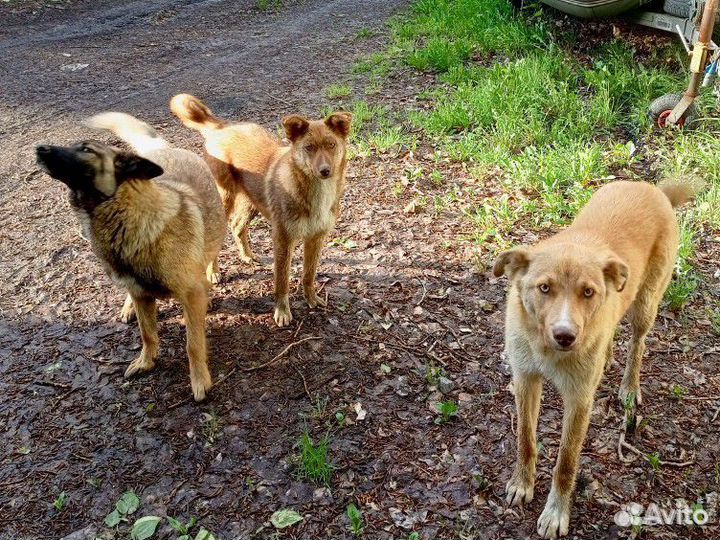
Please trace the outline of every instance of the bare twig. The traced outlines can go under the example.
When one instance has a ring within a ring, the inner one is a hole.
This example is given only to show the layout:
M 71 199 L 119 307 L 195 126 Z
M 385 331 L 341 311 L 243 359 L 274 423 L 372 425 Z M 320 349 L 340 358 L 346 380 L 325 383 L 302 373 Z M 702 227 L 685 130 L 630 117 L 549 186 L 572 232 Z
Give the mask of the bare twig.
M 649 454 L 643 452 L 634 446 L 625 441 L 625 432 L 621 430 L 618 447 L 618 455 L 621 460 L 626 463 L 629 463 L 633 461 L 625 458 L 622 453 L 622 448 L 625 448 L 638 455 L 646 459 Z M 658 460 L 659 465 L 669 467 L 680 467 L 678 468 L 689 466 L 695 464 L 694 460 L 682 462 L 668 461 Z
M 416 306 L 420 306 L 423 302 L 427 295 L 427 289 L 424 281 L 418 279 L 422 285 L 423 291 L 422 295 Z
M 250 372 L 262 369 L 272 364 L 286 354 L 289 350 L 298 345 L 304 342 L 311 340 L 318 340 L 322 337 L 314 336 L 310 336 L 291 343 L 284 349 L 278 354 L 270 360 L 262 364 L 257 365 L 246 368 L 242 368 L 242 372 Z
M 301 378 L 304 386 L 305 393 L 310 401 L 312 401 L 312 398 L 309 390 L 308 387 L 306 379 L 300 369 L 293 363 L 291 363 L 292 366 Z
M 289 106 L 293 106 L 293 104 L 288 101 L 278 97 L 265 90 L 262 91 L 268 96 L 273 99 L 281 102 Z

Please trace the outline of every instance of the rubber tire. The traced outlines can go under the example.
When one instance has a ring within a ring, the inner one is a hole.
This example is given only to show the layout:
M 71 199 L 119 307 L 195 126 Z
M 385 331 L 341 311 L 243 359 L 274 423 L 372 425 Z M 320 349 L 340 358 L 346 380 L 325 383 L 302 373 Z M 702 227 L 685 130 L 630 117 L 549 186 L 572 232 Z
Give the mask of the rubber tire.
M 688 19 L 693 15 L 693 3 L 689 0 L 664 0 L 663 9 L 665 12 L 678 17 Z
M 682 98 L 684 94 L 667 94 L 657 98 L 650 104 L 648 113 L 654 125 L 658 127 L 663 127 L 658 125 L 658 120 L 664 111 L 672 111 Z M 693 102 L 681 118 L 684 122 L 683 128 L 688 128 L 692 123 L 696 116 L 696 107 Z

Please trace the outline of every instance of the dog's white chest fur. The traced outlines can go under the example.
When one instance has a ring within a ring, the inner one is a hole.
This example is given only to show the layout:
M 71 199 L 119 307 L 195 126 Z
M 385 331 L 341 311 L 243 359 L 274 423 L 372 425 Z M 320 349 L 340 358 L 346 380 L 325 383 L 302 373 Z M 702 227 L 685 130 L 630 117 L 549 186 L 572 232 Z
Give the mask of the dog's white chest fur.
M 312 187 L 309 196 L 311 203 L 310 211 L 309 215 L 299 217 L 290 224 L 296 236 L 305 239 L 315 236 L 318 234 L 329 231 L 335 225 L 335 216 L 333 209 L 337 196 L 335 183 L 331 180 L 326 180 L 319 183 Z

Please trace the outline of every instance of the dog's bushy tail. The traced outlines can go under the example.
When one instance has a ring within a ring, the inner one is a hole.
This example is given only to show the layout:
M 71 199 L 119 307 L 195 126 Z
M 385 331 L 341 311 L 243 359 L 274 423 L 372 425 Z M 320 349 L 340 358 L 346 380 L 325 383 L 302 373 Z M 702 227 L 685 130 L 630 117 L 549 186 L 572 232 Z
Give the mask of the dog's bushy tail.
M 91 117 L 85 120 L 84 124 L 90 128 L 107 130 L 113 133 L 118 137 L 128 143 L 138 154 L 142 155 L 150 151 L 169 147 L 168 142 L 164 139 L 149 125 L 128 114 L 119 112 L 104 112 Z
M 680 206 L 693 199 L 702 190 L 703 184 L 701 181 L 694 179 L 681 180 L 675 179 L 664 179 L 657 185 L 667 197 L 674 208 Z
M 218 129 L 223 127 L 227 124 L 222 120 L 216 117 L 208 107 L 197 98 L 189 94 L 178 94 L 171 99 L 170 104 L 170 108 L 174 115 L 187 127 L 200 131 L 211 129 Z

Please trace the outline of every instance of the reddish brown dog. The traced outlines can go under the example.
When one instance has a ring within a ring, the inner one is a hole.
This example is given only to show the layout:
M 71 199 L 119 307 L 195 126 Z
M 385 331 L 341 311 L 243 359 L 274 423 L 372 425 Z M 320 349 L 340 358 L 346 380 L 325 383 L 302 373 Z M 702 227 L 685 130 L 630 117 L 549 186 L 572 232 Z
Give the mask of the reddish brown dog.
M 536 526 L 542 538 L 553 538 L 568 534 L 571 503 L 581 450 L 587 432 L 595 393 L 606 365 L 610 364 L 615 328 L 626 313 L 629 317 L 632 335 L 624 377 L 619 392 L 621 400 L 641 401 L 639 377 L 646 336 L 654 324 L 659 304 L 672 275 L 678 244 L 678 227 L 673 208 L 691 198 L 692 190 L 685 186 L 666 186 L 661 189 L 644 182 L 614 182 L 599 189 L 568 228 L 532 247 L 519 247 L 500 254 L 493 269 L 495 276 L 507 275 L 511 281 L 506 312 L 506 351 L 512 370 L 518 417 L 518 455 L 515 469 L 507 486 L 507 500 L 511 505 L 529 502 L 533 499 L 536 463 L 536 429 L 544 378 L 551 380 L 564 398 L 564 417 L 559 452 L 548 499 Z
M 274 318 L 278 326 L 285 326 L 292 321 L 289 300 L 289 275 L 293 251 L 300 242 L 304 243 L 303 291 L 309 307 L 326 304 L 318 295 L 315 288 L 315 278 L 322 248 L 339 214 L 340 200 L 344 192 L 347 161 L 347 139 L 350 132 L 352 116 L 346 112 L 335 113 L 322 120 L 311 121 L 297 115 L 286 117 L 283 123 L 290 146 L 282 146 L 274 136 L 257 124 L 247 123 L 230 124 L 218 118 L 199 99 L 187 94 L 179 94 L 171 100 L 170 109 L 186 126 L 200 131 L 205 140 L 206 158 L 213 172 L 223 200 L 224 207 L 243 261 L 250 262 L 255 259 L 248 242 L 248 226 L 258 211 L 271 222 L 273 232 L 275 288 L 276 302 Z

